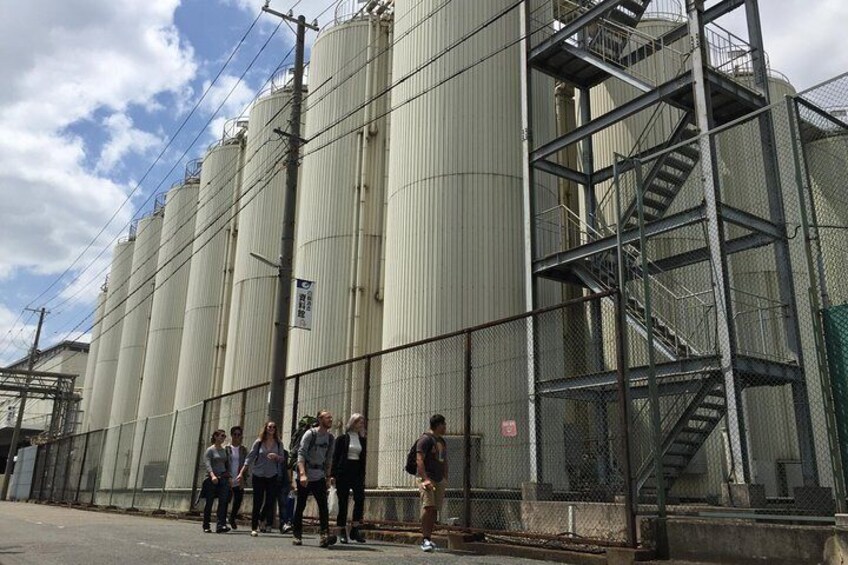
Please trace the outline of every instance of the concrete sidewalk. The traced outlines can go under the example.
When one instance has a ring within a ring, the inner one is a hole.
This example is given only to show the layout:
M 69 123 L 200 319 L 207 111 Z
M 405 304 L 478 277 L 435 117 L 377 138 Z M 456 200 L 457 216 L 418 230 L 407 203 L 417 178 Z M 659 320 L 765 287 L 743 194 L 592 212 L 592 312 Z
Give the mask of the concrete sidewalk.
M 135 565 L 209 563 L 230 565 L 238 563 L 307 562 L 311 565 L 343 563 L 347 565 L 363 564 L 408 565 L 437 563 L 479 565 L 487 564 L 522 565 L 537 564 L 541 561 L 499 556 L 481 556 L 442 549 L 434 553 L 424 553 L 416 546 L 371 542 L 364 544 L 336 545 L 328 549 L 319 548 L 317 535 L 306 535 L 302 547 L 292 547 L 290 535 L 269 534 L 251 538 L 247 528 L 225 534 L 203 534 L 199 522 L 87 511 L 63 507 L 24 503 L 0 502 L 0 565 L 54 565 Z

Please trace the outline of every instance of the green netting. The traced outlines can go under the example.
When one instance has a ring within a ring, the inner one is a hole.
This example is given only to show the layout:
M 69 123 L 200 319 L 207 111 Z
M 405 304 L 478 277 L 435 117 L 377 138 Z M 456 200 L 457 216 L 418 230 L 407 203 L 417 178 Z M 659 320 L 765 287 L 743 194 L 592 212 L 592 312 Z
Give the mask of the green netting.
M 836 419 L 841 456 L 843 461 L 848 461 L 848 303 L 824 309 L 823 315 L 828 364 L 831 375 Z

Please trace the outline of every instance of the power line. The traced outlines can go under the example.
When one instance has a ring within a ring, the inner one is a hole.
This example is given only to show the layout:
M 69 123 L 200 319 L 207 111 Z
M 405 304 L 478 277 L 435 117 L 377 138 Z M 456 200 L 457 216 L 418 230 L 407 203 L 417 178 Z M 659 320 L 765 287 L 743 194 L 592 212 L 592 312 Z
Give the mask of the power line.
M 212 87 L 232 60 L 260 18 L 262 12 L 260 11 L 252 22 L 210 84 L 206 89 L 177 129 L 138 182 L 115 212 L 92 240 L 57 279 L 53 281 L 50 285 L 28 304 L 27 307 L 38 301 L 64 277 L 94 244 L 131 199 L 171 145 L 193 115 L 210 91 Z
M 311 154 L 324 148 L 340 140 L 354 132 L 359 130 L 365 125 L 388 115 L 392 112 L 417 99 L 427 94 L 431 93 L 434 89 L 439 87 L 470 70 L 489 60 L 493 57 L 522 41 L 527 36 L 521 35 L 519 37 L 506 43 L 506 44 L 485 56 L 445 77 L 427 90 L 419 93 L 400 104 L 373 118 L 369 122 L 365 123 L 350 131 L 343 134 L 304 154 L 304 156 Z M 479 26 L 472 32 L 466 35 L 461 38 L 451 46 L 442 51 L 437 57 L 442 57 L 448 52 L 462 44 L 476 34 L 485 29 L 520 5 L 520 0 L 501 12 Z M 432 63 L 426 63 L 415 69 L 415 70 L 370 99 L 370 103 L 387 94 L 392 89 L 423 69 Z M 342 120 L 339 120 L 312 136 L 310 139 L 314 139 L 333 128 Z M 94 313 L 87 316 L 73 329 L 69 332 L 68 336 L 81 327 Z M 127 313 L 125 313 L 122 317 L 111 326 L 101 330 L 101 336 L 125 318 Z M 194 252 L 176 269 L 178 270 L 190 260 L 194 253 Z M 261 187 L 257 193 L 267 186 L 277 173 L 275 173 L 270 180 Z M 361 110 L 361 108 L 348 114 L 344 119 L 346 119 Z M 106 312 L 102 317 L 94 322 L 94 326 L 106 317 Z M 190 245 L 201 234 L 197 234 L 189 243 Z M 535 30 L 528 35 L 532 35 L 543 30 Z M 174 255 L 176 256 L 188 246 L 185 247 Z M 227 210 L 232 207 L 228 205 Z M 211 237 L 206 243 L 212 240 Z M 215 219 L 210 225 L 215 223 Z

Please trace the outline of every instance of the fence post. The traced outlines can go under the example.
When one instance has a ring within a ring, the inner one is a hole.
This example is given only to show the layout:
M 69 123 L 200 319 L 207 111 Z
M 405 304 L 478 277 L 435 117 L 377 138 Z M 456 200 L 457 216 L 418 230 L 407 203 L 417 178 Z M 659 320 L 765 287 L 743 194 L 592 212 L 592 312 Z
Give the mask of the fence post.
M 166 462 L 165 472 L 163 478 L 163 482 L 158 509 L 161 512 L 166 490 L 168 474 L 169 474 L 175 435 L 177 423 L 178 422 L 179 410 L 175 410 L 174 415 L 171 432 L 168 452 Z
M 299 400 L 299 393 L 300 377 L 298 374 L 295 378 L 294 388 L 292 402 L 292 415 L 291 430 L 291 434 L 294 435 L 297 429 L 298 416 L 297 416 Z
M 246 408 L 247 394 L 247 390 L 243 390 L 241 393 L 241 407 L 240 409 L 239 424 L 243 429 L 245 424 Z M 282 423 L 280 423 L 280 428 L 282 428 Z
M 135 510 L 135 502 L 137 493 L 140 470 L 144 454 L 144 448 L 145 444 L 147 427 L 148 427 L 149 417 L 146 417 L 144 422 L 138 462 L 136 466 L 136 471 L 132 497 L 131 501 L 130 510 Z
M 621 439 L 621 450 L 622 472 L 624 476 L 624 499 L 626 511 L 626 527 L 627 543 L 629 547 L 637 547 L 636 527 L 635 486 L 632 472 L 632 468 L 629 424 L 630 420 L 630 402 L 629 385 L 627 373 L 627 352 L 626 333 L 627 329 L 623 288 L 617 288 L 615 297 L 616 319 L 616 352 L 618 403 L 619 432 Z
M 463 522 L 466 527 L 471 527 L 471 423 L 472 363 L 472 336 L 471 332 L 465 332 L 464 385 L 464 431 L 463 435 L 464 445 L 463 488 Z
M 203 450 L 203 435 L 205 422 L 207 414 L 207 408 L 209 404 L 209 400 L 204 400 L 203 405 L 201 419 L 198 434 L 198 440 L 196 446 L 197 450 L 193 470 L 192 487 L 191 494 L 190 507 L 193 508 L 195 504 L 198 486 L 198 475 L 197 471 L 200 464 L 201 454 Z
M 51 480 L 50 485 L 50 497 L 47 499 L 51 501 L 55 499 L 54 495 L 56 490 L 56 472 L 59 465 L 58 456 L 58 450 L 57 450 L 54 458 L 53 471 Z M 58 441 L 54 439 L 51 444 L 50 455 L 53 456 L 53 450 L 52 445 Z
M 100 430 L 101 436 L 101 442 L 99 452 L 100 461 L 98 466 L 95 469 L 94 480 L 92 486 L 92 490 L 90 504 L 92 506 L 94 506 L 95 497 L 97 490 L 98 481 L 100 477 L 100 469 L 102 469 L 103 459 L 103 452 L 105 447 L 105 443 L 107 432 L 106 430 Z
M 369 412 L 370 408 L 370 397 L 371 375 L 371 361 L 372 357 L 370 355 L 365 358 L 364 390 L 363 407 L 363 413 L 368 419 L 370 416 Z
M 76 493 L 75 493 L 73 502 L 78 504 L 82 481 L 85 469 L 85 466 L 88 454 L 88 449 L 90 438 L 91 432 L 86 432 L 85 436 L 85 440 L 82 459 L 80 467 L 79 477 L 77 483 Z
M 119 453 L 120 452 L 121 440 L 123 429 L 123 425 L 119 425 L 119 430 L 118 439 L 116 445 L 114 463 L 111 483 L 110 486 L 110 491 L 108 507 L 112 507 L 113 494 L 115 489 L 114 484 L 115 479 L 117 470 Z
M 65 463 L 65 471 L 63 477 L 63 485 L 59 502 L 64 502 L 67 490 L 68 484 L 70 480 L 70 470 L 72 458 L 72 455 L 74 451 L 74 437 L 72 436 L 67 439 L 69 443 L 68 454 Z

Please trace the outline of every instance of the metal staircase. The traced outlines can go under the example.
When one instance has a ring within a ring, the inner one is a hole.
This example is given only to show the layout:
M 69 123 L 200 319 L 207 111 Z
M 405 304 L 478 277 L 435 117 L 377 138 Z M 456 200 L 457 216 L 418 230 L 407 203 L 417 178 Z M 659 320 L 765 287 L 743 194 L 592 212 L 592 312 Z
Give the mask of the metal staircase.
M 697 148 L 691 145 L 684 145 L 657 158 L 645 176 L 643 201 L 644 207 L 644 218 L 646 222 L 654 221 L 663 217 L 681 190 L 700 160 L 700 153 Z M 682 117 L 669 138 L 659 149 L 666 149 L 696 137 L 699 131 L 691 122 L 691 114 L 687 113 Z M 623 223 L 626 229 L 638 227 L 638 204 L 635 195 L 623 213 Z
M 661 457 L 665 490 L 670 490 L 676 480 L 681 476 L 692 460 L 705 443 L 725 415 L 727 407 L 723 385 L 717 375 L 708 377 L 702 380 L 688 404 L 683 405 L 682 413 L 669 409 L 669 414 L 677 418 L 668 418 L 670 424 L 663 427 L 663 440 L 661 448 Z M 644 460 L 637 473 L 637 492 L 645 499 L 654 499 L 657 495 L 657 486 L 653 454 Z
M 633 398 L 643 399 L 659 394 L 654 405 L 662 408 L 658 450 L 641 449 L 635 479 L 637 492 L 644 500 L 657 498 L 656 462 L 660 461 L 666 490 L 672 487 L 722 420 L 727 418 L 734 477 L 746 483 L 744 421 L 737 397 L 725 398 L 725 387 L 769 386 L 793 383 L 793 393 L 802 398 L 803 374 L 791 361 L 765 361 L 738 354 L 737 345 L 718 338 L 716 327 L 730 323 L 732 314 L 724 303 L 704 303 L 697 293 L 679 289 L 670 271 L 709 260 L 714 276 L 726 277 L 726 267 L 708 253 L 720 247 L 710 235 L 701 247 L 643 263 L 640 241 L 699 223 L 717 223 L 716 214 L 744 228 L 748 225 L 739 213 L 721 206 L 708 209 L 704 201 L 682 211 L 669 212 L 703 158 L 695 142 L 700 131 L 694 123 L 713 128 L 749 114 L 767 105 L 762 84 L 752 89 L 718 66 L 709 66 L 710 55 L 739 47 L 733 39 L 713 46 L 708 25 L 743 4 L 745 0 L 720 0 L 706 9 L 693 6 L 687 21 L 655 38 L 636 29 L 651 4 L 651 0 L 553 0 L 554 22 L 544 38 L 527 43 L 528 67 L 579 89 L 581 125 L 529 150 L 531 166 L 584 187 L 584 207 L 590 226 L 580 218 L 556 216 L 561 230 L 578 228 L 584 242 L 534 259 L 534 275 L 605 292 L 624 285 L 626 322 L 631 330 L 645 338 L 659 356 L 655 362 L 628 370 Z M 654 114 L 626 161 L 600 170 L 593 169 L 593 136 L 618 123 L 654 108 Z M 544 393 L 584 399 L 586 394 L 614 394 L 614 371 L 548 382 Z M 633 97 L 598 116 L 591 105 L 592 88 L 613 78 L 635 88 Z M 766 219 L 748 213 L 755 236 L 730 241 L 736 245 L 722 256 L 764 245 L 758 238 L 777 241 Z M 599 186 L 621 198 L 622 211 L 614 226 L 606 226 L 604 215 L 617 207 L 609 199 L 593 200 Z M 579 143 L 584 154 L 580 171 L 555 161 L 562 151 Z M 640 163 L 647 164 L 640 175 L 610 187 L 610 181 Z M 636 186 L 641 186 L 645 229 L 641 231 Z M 626 281 L 618 281 L 617 248 L 621 247 Z M 752 54 L 762 52 L 761 37 L 744 46 Z M 686 42 L 691 26 L 698 24 L 700 41 Z M 665 64 L 651 66 L 647 59 L 662 53 Z M 699 317 L 693 304 L 703 308 L 703 323 L 693 320 Z M 801 428 L 799 423 L 799 443 L 810 443 Z M 648 382 L 658 384 L 649 394 Z M 704 145 L 715 151 L 709 139 Z

